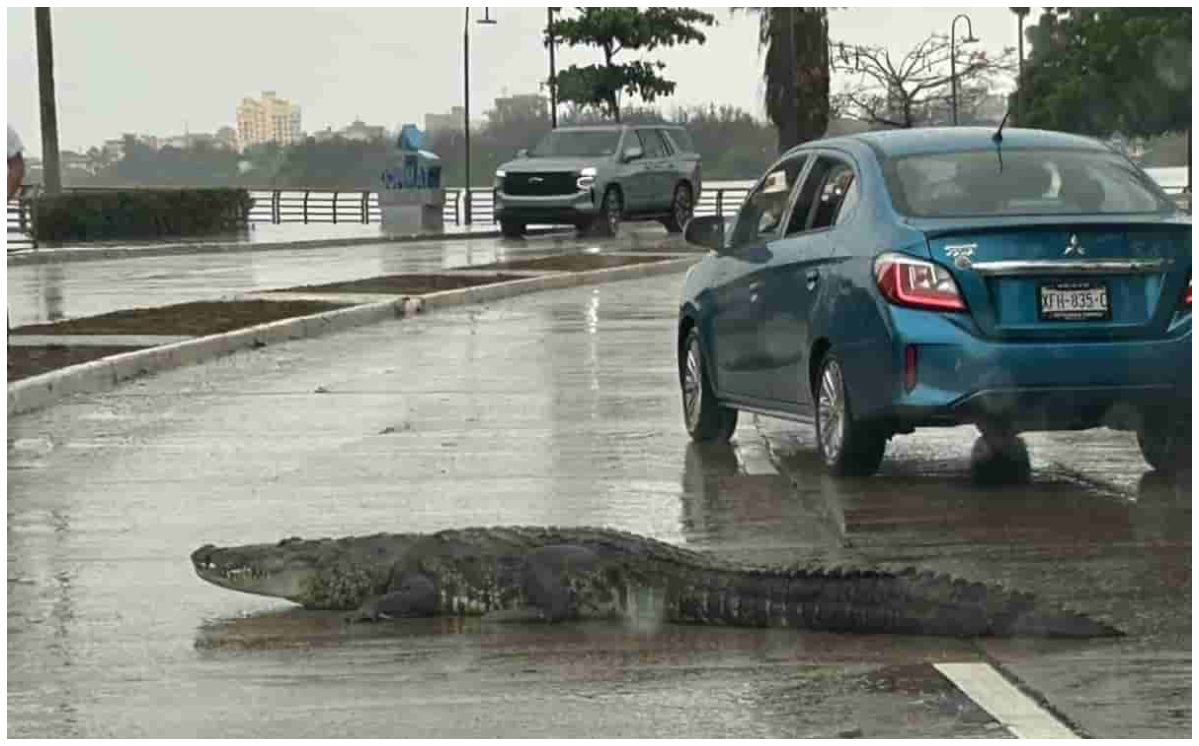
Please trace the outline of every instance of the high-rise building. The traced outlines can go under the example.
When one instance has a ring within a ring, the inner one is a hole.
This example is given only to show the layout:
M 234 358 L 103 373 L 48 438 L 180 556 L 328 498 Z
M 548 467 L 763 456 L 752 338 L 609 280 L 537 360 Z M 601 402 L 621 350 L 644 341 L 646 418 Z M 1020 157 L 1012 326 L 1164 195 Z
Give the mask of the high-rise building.
M 302 137 L 301 126 L 301 110 L 299 106 L 277 97 L 274 91 L 265 91 L 260 99 L 244 98 L 237 110 L 238 135 L 237 140 L 239 150 L 261 143 L 274 142 L 285 145 L 299 141 Z

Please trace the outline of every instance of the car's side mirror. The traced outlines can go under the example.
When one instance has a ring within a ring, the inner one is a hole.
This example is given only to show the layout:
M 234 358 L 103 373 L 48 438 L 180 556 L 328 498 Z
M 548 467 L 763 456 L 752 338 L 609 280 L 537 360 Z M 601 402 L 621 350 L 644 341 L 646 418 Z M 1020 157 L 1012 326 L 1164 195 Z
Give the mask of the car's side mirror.
M 633 147 L 626 148 L 623 154 L 623 160 L 626 162 L 634 161 L 643 157 L 644 153 L 643 148 L 636 146 L 631 146 Z
M 725 217 L 717 215 L 709 215 L 691 218 L 686 225 L 684 231 L 684 237 L 687 242 L 708 248 L 720 253 L 725 251 Z
M 516 152 L 516 157 L 522 159 L 528 157 L 529 151 L 527 148 L 521 148 Z

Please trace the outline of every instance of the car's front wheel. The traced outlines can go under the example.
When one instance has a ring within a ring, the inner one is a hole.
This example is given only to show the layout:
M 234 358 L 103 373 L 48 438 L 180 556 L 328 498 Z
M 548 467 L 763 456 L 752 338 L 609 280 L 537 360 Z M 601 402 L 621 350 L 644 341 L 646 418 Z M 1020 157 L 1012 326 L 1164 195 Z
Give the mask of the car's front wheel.
M 618 233 L 623 211 L 623 197 L 619 187 L 612 185 L 605 190 L 598 213 L 591 222 L 589 228 L 592 235 L 603 237 L 614 237 Z
M 1155 470 L 1164 474 L 1173 474 L 1191 467 L 1191 423 L 1180 419 L 1174 420 L 1161 418 L 1149 418 L 1137 433 L 1138 443 L 1145 459 Z
M 876 472 L 884 456 L 887 439 L 886 433 L 868 423 L 855 420 L 841 362 L 834 354 L 828 353 L 822 361 L 815 389 L 817 445 L 822 459 L 831 473 L 837 476 L 868 476 Z
M 519 238 L 525 235 L 526 227 L 525 223 L 507 220 L 501 220 L 501 232 L 504 237 L 509 238 Z
M 738 410 L 721 406 L 717 401 L 704 372 L 705 368 L 699 332 L 693 328 L 687 336 L 680 366 L 680 378 L 686 427 L 692 439 L 698 442 L 718 440 L 727 441 L 736 429 Z

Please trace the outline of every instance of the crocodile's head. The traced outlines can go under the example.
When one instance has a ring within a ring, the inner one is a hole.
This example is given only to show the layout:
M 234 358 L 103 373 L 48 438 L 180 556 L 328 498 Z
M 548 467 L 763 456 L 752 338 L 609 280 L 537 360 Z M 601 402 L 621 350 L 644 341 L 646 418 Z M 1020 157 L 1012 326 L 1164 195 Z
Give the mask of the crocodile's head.
M 243 592 L 281 598 L 315 609 L 354 609 L 386 588 L 393 566 L 416 537 L 407 535 L 380 534 L 368 537 L 309 540 L 291 538 L 272 544 L 257 544 L 229 547 L 203 546 L 191 554 L 193 566 L 201 578 L 222 587 Z

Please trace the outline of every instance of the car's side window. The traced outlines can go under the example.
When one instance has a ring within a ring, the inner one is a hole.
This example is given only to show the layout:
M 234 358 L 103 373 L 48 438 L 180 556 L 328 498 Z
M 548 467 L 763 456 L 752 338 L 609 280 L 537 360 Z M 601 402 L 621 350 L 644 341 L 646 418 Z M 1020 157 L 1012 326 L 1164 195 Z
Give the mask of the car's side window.
M 778 237 L 782 228 L 781 223 L 792 192 L 805 164 L 807 156 L 800 154 L 777 165 L 746 199 L 739 213 L 730 243 L 731 247 L 735 248 Z
M 809 171 L 792 211 L 785 235 L 789 236 L 807 231 L 828 228 L 836 224 L 838 216 L 847 200 L 851 203 L 857 199 L 854 171 L 848 163 L 828 156 L 820 156 Z
M 654 130 L 643 129 L 637 131 L 644 153 L 644 158 L 648 159 L 665 157 L 666 153 L 661 139 Z
M 656 129 L 651 132 L 653 132 L 653 137 L 660 142 L 660 146 L 662 150 L 663 157 L 668 157 L 673 155 L 674 149 L 662 129 Z

